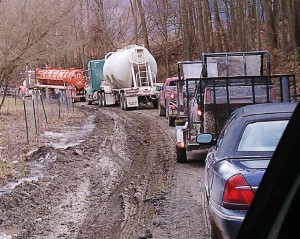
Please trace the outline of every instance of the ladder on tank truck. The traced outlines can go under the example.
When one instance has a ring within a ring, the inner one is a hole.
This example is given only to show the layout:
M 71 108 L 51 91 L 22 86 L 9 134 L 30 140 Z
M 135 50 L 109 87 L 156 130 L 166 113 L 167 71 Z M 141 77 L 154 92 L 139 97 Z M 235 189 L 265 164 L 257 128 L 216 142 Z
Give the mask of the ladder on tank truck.
M 152 86 L 154 85 L 153 78 L 154 78 L 153 73 L 151 70 L 150 63 L 150 62 L 146 60 L 146 55 L 144 49 L 140 49 L 136 48 L 135 51 L 136 58 L 137 62 L 136 64 L 132 64 L 132 73 L 134 77 L 135 75 L 135 79 L 139 87 Z M 141 59 L 144 61 L 140 62 L 140 60 Z

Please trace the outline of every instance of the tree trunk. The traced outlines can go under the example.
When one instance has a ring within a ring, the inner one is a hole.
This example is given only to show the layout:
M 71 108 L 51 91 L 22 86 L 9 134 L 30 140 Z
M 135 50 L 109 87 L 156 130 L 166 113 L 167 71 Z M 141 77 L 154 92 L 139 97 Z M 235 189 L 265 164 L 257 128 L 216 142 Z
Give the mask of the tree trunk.
M 147 27 L 146 26 L 146 21 L 144 11 L 142 5 L 141 0 L 136 0 L 137 2 L 138 7 L 140 16 L 141 17 L 141 21 L 142 29 L 144 40 L 144 44 L 147 49 L 150 50 L 148 35 Z
M 129 0 L 130 2 L 131 7 L 132 11 L 133 18 L 134 24 L 134 44 L 138 45 L 138 27 L 137 12 L 137 7 L 136 2 L 137 1 L 133 0 L 133 3 L 132 0 Z
M 260 0 L 256 0 L 256 23 L 257 39 L 257 50 L 261 50 L 261 41 L 260 26 Z
M 282 17 L 281 22 L 281 30 L 282 44 L 283 56 L 285 61 L 288 57 L 289 56 L 287 46 L 288 46 L 287 31 L 286 29 L 288 28 L 286 21 L 287 21 L 286 12 L 286 0 L 280 0 L 281 6 L 281 13 Z
M 164 40 L 164 46 L 165 56 L 165 60 L 167 76 L 170 76 L 171 72 L 170 73 L 169 60 L 170 55 L 169 52 L 169 44 L 168 27 L 167 23 L 168 24 L 167 20 L 168 18 L 167 11 L 168 7 L 167 0 L 162 0 L 162 13 L 163 15 L 161 16 L 162 20 L 162 24 Z
M 236 26 L 237 25 L 236 22 L 236 11 L 235 4 L 236 6 L 235 1 L 237 0 L 231 0 L 230 3 L 231 20 L 231 25 L 232 25 L 231 29 L 231 33 L 233 42 L 233 50 L 237 50 L 237 34 L 238 30 Z
M 247 3 L 247 17 L 246 21 L 247 25 L 247 30 L 245 36 L 246 34 L 247 42 L 247 49 L 245 50 L 253 50 L 254 48 L 254 35 L 253 26 L 252 21 L 253 23 L 252 9 L 253 9 L 251 5 L 251 0 L 248 0 Z
M 208 39 L 209 46 L 210 52 L 215 52 L 214 41 L 213 31 L 211 17 L 211 12 L 209 2 L 208 0 L 203 0 L 204 6 L 204 21 L 206 30 L 205 31 L 207 35 L 206 34 L 206 39 Z
M 226 24 L 228 28 L 228 40 L 229 44 L 228 42 L 229 51 L 231 51 L 233 47 L 232 45 L 233 41 L 232 34 L 231 35 L 232 30 L 232 26 L 230 18 L 230 13 L 228 0 L 224 0 L 225 6 L 226 22 Z
M 218 0 L 214 0 L 214 16 L 216 28 L 216 38 L 215 42 L 216 46 L 216 50 L 219 52 L 221 52 L 223 51 L 221 35 L 221 25 L 219 13 Z
M 273 20 L 272 13 L 271 2 L 268 0 L 262 0 L 264 16 L 265 18 L 265 27 L 266 37 L 267 43 L 271 50 L 273 50 L 275 47 L 275 41 L 273 31 L 273 24 L 274 18 Z
M 297 59 L 299 59 L 300 57 L 300 0 L 295 0 L 295 18 L 295 25 L 294 23 L 295 29 L 294 33 L 296 46 Z
M 244 35 L 245 37 L 244 30 L 244 19 L 243 8 L 244 0 L 238 0 L 237 5 L 237 19 L 238 25 L 237 23 L 238 35 L 238 42 L 239 50 L 241 51 L 245 51 L 245 40 Z
M 206 39 L 205 29 L 204 24 L 203 10 L 203 6 L 202 1 L 198 1 L 197 4 L 198 2 L 197 12 L 198 10 L 198 22 L 199 28 L 198 33 L 200 37 L 200 42 L 201 48 L 203 52 L 207 52 Z

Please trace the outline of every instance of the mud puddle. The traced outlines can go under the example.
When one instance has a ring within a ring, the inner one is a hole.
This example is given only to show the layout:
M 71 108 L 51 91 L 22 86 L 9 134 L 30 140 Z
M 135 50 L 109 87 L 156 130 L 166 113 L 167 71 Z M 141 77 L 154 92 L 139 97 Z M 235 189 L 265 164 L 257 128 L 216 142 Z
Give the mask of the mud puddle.
M 47 131 L 44 133 L 42 141 L 45 141 L 48 146 L 51 146 L 58 149 L 65 149 L 69 147 L 73 147 L 79 145 L 79 144 L 84 142 L 86 137 L 93 131 L 95 127 L 94 120 L 94 115 L 91 114 L 90 113 L 82 126 L 73 126 L 63 127 L 54 131 Z
M 47 151 L 51 151 L 53 148 L 42 147 L 37 150 L 31 153 L 32 161 L 28 162 L 28 167 L 30 171 L 30 172 L 27 177 L 22 178 L 17 180 L 7 182 L 5 185 L 0 188 L 0 197 L 7 193 L 9 193 L 15 189 L 18 186 L 24 183 L 31 182 L 36 182 L 41 178 L 42 178 L 45 171 L 49 165 L 55 162 L 57 158 L 57 155 L 51 152 L 47 152 Z M 1 233 L 0 235 L 0 239 L 1 239 Z

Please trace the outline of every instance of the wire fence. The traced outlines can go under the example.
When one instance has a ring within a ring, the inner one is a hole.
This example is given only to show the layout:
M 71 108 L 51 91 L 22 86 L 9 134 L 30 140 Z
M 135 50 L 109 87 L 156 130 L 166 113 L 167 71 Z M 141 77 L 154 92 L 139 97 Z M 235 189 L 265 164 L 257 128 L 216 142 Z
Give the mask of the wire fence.
M 1 160 L 9 158 L 23 151 L 28 151 L 29 146 L 38 146 L 41 134 L 48 130 L 54 130 L 66 123 L 72 118 L 79 114 L 74 107 L 73 99 L 67 95 L 60 95 L 54 98 L 50 97 L 47 99 L 43 93 L 35 89 L 30 97 L 25 97 L 21 98 L 16 96 L 9 96 L 7 97 L 0 113 L 0 158 Z

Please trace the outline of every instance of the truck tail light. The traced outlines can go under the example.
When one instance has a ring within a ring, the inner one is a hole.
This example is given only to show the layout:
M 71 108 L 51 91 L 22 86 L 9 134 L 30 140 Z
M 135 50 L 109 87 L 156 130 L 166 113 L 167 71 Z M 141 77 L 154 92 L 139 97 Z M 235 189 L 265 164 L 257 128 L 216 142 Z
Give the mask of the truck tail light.
M 178 148 L 185 148 L 185 145 L 183 141 L 182 142 L 178 142 L 177 144 Z
M 202 116 L 202 112 L 201 109 L 197 109 L 197 114 L 199 118 Z
M 173 92 L 170 96 L 171 100 L 174 100 L 175 98 L 175 96 Z
M 226 183 L 224 192 L 223 197 L 223 205 L 225 208 L 232 209 L 247 209 L 250 205 L 254 197 L 254 192 L 246 180 L 241 174 L 237 174 L 228 179 Z

